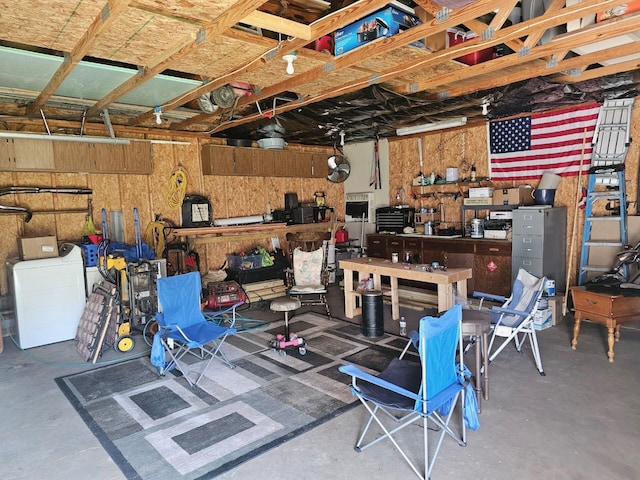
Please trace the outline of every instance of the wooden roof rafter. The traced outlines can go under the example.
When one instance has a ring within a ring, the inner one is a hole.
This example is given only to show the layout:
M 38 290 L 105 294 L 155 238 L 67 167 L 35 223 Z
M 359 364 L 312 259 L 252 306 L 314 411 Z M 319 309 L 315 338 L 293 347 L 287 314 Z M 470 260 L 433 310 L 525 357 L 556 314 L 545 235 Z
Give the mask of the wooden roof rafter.
M 260 94 L 239 100 L 238 105 L 254 102 L 271 97 L 283 91 L 295 90 L 306 82 L 310 82 L 322 76 L 333 73 L 356 64 L 375 51 L 378 54 L 388 52 L 418 40 L 428 34 L 444 31 L 448 28 L 456 25 L 459 21 L 478 17 L 492 10 L 496 2 L 489 0 L 481 0 L 458 10 L 455 20 L 450 18 L 442 22 L 434 21 L 417 26 L 396 35 L 366 44 L 353 51 L 334 57 L 329 68 L 324 65 L 310 70 L 285 81 L 260 90 Z M 217 114 L 199 114 L 178 124 L 175 128 L 184 128 L 199 122 L 208 121 L 214 123 L 221 115 Z M 362 88 L 366 83 L 358 83 L 358 88 Z M 326 22 L 326 17 L 318 22 Z M 345 89 L 338 88 L 337 92 Z
M 121 84 L 96 103 L 87 111 L 87 115 L 94 115 L 111 103 L 167 69 L 184 54 L 199 47 L 203 39 L 223 32 L 236 24 L 265 2 L 265 0 L 247 0 L 241 2 L 237 2 L 234 6 L 224 12 L 214 21 L 204 26 L 196 36 L 191 35 L 174 43 L 173 48 L 167 52 L 162 52 L 155 62 L 141 69 L 138 74 Z
M 534 19 L 499 30 L 494 37 L 487 40 L 477 39 L 462 43 L 441 51 L 434 52 L 421 61 L 412 61 L 383 72 L 379 72 L 376 79 L 379 84 L 389 79 L 433 66 L 462 56 L 478 49 L 478 44 L 485 46 L 493 46 L 510 39 L 526 37 L 532 25 L 545 30 L 574 18 L 579 18 L 587 14 L 601 11 L 603 3 L 616 4 L 619 0 L 600 2 L 596 0 L 586 0 L 585 2 L 565 8 L 562 12 L 548 13 Z M 435 25 L 422 24 L 390 38 L 386 38 L 378 41 L 385 42 L 388 50 L 397 48 L 396 44 L 405 45 L 420 38 L 431 27 L 429 32 L 446 30 L 451 25 L 461 21 L 460 17 L 454 16 Z M 309 98 L 300 99 L 292 105 L 280 105 L 277 111 L 286 111 L 307 104 L 359 90 L 371 84 L 371 78 L 366 76 L 339 87 L 335 87 L 325 93 Z M 366 55 L 366 50 L 376 48 L 374 41 L 348 53 L 335 58 L 335 69 L 346 68 L 356 55 Z M 237 119 L 218 126 L 216 132 L 256 120 L 255 115 L 249 115 L 241 119 Z M 305 75 L 310 82 L 312 77 L 323 74 L 318 68 L 300 75 L 295 78 L 302 85 Z M 266 98 L 277 93 L 277 89 L 282 91 L 280 85 L 275 85 L 268 89 L 261 91 L 259 97 Z M 485 66 L 497 61 L 512 62 L 516 59 L 496 59 L 470 68 L 472 73 L 475 67 L 478 71 L 489 68 Z M 398 93 L 414 93 L 421 90 L 426 90 L 430 85 L 427 80 L 424 85 L 414 88 L 409 92 Z M 599 26 L 604 31 L 609 30 L 609 35 L 614 36 L 615 27 Z M 559 46 L 549 47 L 547 43 L 539 48 L 549 48 L 548 53 Z M 181 123 L 193 123 L 200 115 Z M 519 64 L 531 60 L 520 58 Z M 623 17 L 615 20 L 622 21 L 627 17 Z M 472 4 L 477 7 L 480 2 Z M 251 101 L 256 101 L 255 96 Z
M 95 19 L 71 52 L 65 55 L 64 61 L 35 100 L 28 106 L 26 111 L 28 115 L 35 115 L 36 113 L 54 93 L 66 78 L 92 47 L 99 35 L 112 25 L 117 19 L 120 14 L 125 11 L 133 0 L 112 0 L 105 5 L 100 13 Z

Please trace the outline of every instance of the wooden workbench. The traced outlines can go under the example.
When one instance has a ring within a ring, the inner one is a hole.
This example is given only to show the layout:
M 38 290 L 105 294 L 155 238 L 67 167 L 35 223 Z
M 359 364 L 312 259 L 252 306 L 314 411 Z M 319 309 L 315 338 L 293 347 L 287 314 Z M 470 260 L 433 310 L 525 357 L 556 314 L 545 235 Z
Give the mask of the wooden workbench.
M 358 273 L 358 281 L 367 276 L 373 276 L 374 289 L 381 290 L 382 286 L 381 277 L 386 276 L 390 277 L 392 312 L 392 319 L 399 320 L 399 303 L 398 282 L 399 278 L 420 282 L 437 284 L 438 311 L 443 312 L 454 306 L 453 286 L 455 285 L 458 293 L 463 299 L 467 297 L 467 279 L 472 278 L 472 268 L 450 268 L 445 271 L 438 270 L 430 272 L 422 269 L 423 265 L 413 265 L 401 263 L 393 263 L 389 260 L 367 257 L 342 260 L 339 261 L 339 267 L 344 270 L 345 316 L 351 318 L 362 313 L 361 307 L 355 306 L 361 294 L 354 289 L 353 271 Z

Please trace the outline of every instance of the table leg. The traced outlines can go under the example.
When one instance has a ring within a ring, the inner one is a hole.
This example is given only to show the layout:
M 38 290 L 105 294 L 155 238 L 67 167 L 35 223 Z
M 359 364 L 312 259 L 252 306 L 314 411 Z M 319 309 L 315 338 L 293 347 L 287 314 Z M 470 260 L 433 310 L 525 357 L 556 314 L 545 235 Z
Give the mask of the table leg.
M 456 283 L 456 289 L 458 293 L 458 294 L 461 298 L 466 300 L 467 296 L 467 280 L 462 280 L 457 282 Z
M 578 337 L 580 330 L 581 317 L 579 312 L 575 312 L 575 316 L 574 329 L 573 338 L 571 344 L 572 350 L 576 350 L 577 345 L 578 341 Z
M 354 317 L 354 313 L 356 300 L 355 296 L 352 292 L 354 291 L 353 284 L 353 270 L 343 269 L 344 273 L 345 311 L 345 317 L 350 319 Z
M 391 296 L 392 310 L 392 320 L 399 320 L 400 316 L 399 307 L 398 277 L 390 277 Z
M 614 360 L 614 334 L 615 328 L 613 327 L 609 327 L 607 328 L 608 332 L 608 354 L 609 362 L 613 362 Z
M 489 358 L 488 351 L 488 333 L 484 332 L 482 336 L 482 349 L 484 364 L 483 363 L 484 371 L 484 399 L 489 401 L 489 378 L 488 369 L 489 365 L 488 356 Z
M 476 361 L 475 370 L 475 388 L 477 400 L 478 408 L 478 413 L 482 412 L 481 411 L 481 398 L 482 394 L 481 381 L 481 336 L 476 334 L 474 337 L 476 342 L 475 347 L 475 363 Z
M 454 304 L 453 297 L 453 284 L 438 284 L 437 288 L 438 300 L 438 312 L 442 312 L 446 311 L 451 308 Z

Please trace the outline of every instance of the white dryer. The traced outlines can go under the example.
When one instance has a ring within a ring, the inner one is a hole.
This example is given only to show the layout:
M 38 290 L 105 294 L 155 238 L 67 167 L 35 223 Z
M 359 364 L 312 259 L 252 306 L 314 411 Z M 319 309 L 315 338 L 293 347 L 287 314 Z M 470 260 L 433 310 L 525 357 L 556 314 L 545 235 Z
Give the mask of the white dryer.
M 65 244 L 59 250 L 60 257 L 23 261 L 7 261 L 7 273 L 14 300 L 16 328 L 16 340 L 23 349 L 74 339 L 76 335 L 78 325 L 85 307 L 85 286 L 84 269 L 81 249 L 77 245 Z

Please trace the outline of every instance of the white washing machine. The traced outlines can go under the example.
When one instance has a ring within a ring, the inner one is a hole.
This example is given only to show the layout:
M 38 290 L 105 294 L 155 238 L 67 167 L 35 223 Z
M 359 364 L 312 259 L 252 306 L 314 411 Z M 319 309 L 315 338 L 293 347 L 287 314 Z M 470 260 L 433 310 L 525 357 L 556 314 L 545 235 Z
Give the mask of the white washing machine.
M 74 339 L 76 335 L 78 325 L 85 307 L 85 279 L 81 248 L 72 244 L 64 244 L 59 251 L 60 257 L 23 261 L 7 261 L 7 273 L 14 300 L 17 342 L 24 349 Z

